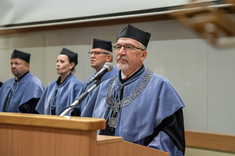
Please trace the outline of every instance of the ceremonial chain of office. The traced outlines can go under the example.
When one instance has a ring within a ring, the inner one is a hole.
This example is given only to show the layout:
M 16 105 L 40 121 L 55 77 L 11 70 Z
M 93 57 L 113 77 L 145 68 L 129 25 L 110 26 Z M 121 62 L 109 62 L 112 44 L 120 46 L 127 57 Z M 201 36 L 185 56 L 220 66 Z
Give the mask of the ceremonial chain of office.
M 114 77 L 109 85 L 106 101 L 106 103 L 107 103 L 109 107 L 113 108 L 114 110 L 116 109 L 120 109 L 118 108 L 124 107 L 128 105 L 142 93 L 146 87 L 152 76 L 153 72 L 147 69 L 147 70 L 142 81 L 139 83 L 135 91 L 130 94 L 131 95 L 127 97 L 118 102 L 114 102 L 110 97 L 111 95 L 111 91 L 115 78 L 116 77 Z

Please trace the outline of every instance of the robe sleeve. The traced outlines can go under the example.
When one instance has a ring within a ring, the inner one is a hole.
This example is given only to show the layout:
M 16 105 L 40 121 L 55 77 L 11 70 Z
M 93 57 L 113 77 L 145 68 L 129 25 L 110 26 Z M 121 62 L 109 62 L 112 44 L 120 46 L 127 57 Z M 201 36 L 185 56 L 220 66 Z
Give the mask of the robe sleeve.
M 84 117 L 92 117 L 93 111 L 98 95 L 100 87 L 98 86 L 99 87 L 95 88 L 94 93 L 93 91 L 92 96 L 88 97 L 84 100 L 86 100 L 85 104 L 84 101 L 81 106 L 82 107 L 81 110 L 81 116 Z
M 172 154 L 174 153 L 174 156 L 180 156 L 184 155 L 185 151 L 185 143 L 184 128 L 183 117 L 182 108 L 169 117 L 163 120 L 161 124 L 155 128 L 153 134 L 149 136 L 145 139 L 144 145 L 147 146 L 161 150 L 166 151 L 167 151 Z
M 168 81 L 164 80 L 166 81 L 162 81 L 161 88 L 159 94 L 157 105 L 156 113 L 155 122 L 156 127 L 154 127 L 152 134 L 146 138 L 145 139 L 144 145 L 155 148 L 161 150 L 166 151 L 170 153 L 170 156 L 174 155 L 175 156 L 180 156 L 184 155 L 185 151 L 185 144 L 184 125 L 183 112 L 182 108 L 185 106 L 182 100 L 171 84 Z
M 21 105 L 20 104 L 19 111 L 22 113 L 31 113 L 38 114 L 38 113 L 35 109 L 36 106 L 39 100 L 39 98 L 34 98 L 25 103 Z
M 81 112 L 80 109 L 76 108 L 73 108 L 75 109 L 71 112 L 71 116 L 81 116 Z
M 85 99 L 84 98 L 82 102 L 81 102 L 76 106 L 75 107 L 72 111 L 71 114 L 71 116 L 81 116 L 81 113 L 82 105 L 85 105 L 87 102 L 87 96 Z M 87 87 L 86 83 L 84 83 L 82 88 L 80 90 L 76 98 L 77 99 L 86 91 L 86 87 Z

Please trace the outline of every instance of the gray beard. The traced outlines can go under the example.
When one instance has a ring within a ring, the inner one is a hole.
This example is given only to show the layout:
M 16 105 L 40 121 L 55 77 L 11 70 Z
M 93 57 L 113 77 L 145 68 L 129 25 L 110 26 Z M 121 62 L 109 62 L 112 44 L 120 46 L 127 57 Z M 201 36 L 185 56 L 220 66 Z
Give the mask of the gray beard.
M 117 66 L 120 70 L 128 70 L 129 69 L 129 65 L 128 64 L 124 64 L 118 63 Z

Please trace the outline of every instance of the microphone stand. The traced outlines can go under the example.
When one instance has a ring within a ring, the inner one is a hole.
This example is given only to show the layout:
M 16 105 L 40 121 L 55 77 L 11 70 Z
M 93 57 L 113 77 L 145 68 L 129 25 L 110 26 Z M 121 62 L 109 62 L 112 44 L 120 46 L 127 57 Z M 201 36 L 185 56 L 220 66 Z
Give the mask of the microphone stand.
M 97 80 L 95 84 L 92 86 L 86 91 L 79 96 L 71 105 L 63 110 L 62 113 L 59 114 L 59 116 L 64 116 L 68 114 L 72 109 L 84 100 L 91 91 L 99 85 L 102 81 L 102 79 L 98 79 L 100 80 Z

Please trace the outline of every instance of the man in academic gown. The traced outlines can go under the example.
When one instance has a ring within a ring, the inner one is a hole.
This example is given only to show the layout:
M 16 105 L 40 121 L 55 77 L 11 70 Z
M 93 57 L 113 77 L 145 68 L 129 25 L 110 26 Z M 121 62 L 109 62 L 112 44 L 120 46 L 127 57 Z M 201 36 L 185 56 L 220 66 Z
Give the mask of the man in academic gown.
M 96 82 L 97 81 L 94 81 L 90 84 L 88 84 L 92 77 L 101 70 L 106 62 L 108 62 L 112 63 L 113 61 L 113 56 L 112 49 L 113 49 L 111 41 L 103 40 L 94 38 L 92 48 L 90 52 L 88 52 L 90 55 L 90 63 L 91 67 L 95 69 L 96 72 L 91 75 L 85 82 L 83 85 L 83 88 L 78 95 L 78 97 L 83 93 L 93 86 Z M 85 99 L 79 104 L 78 109 L 75 109 L 74 113 L 73 111 L 73 115 L 80 116 L 80 112 L 84 107 L 86 105 L 87 101 L 92 94 L 92 90 Z M 114 67 L 113 66 L 112 70 L 104 74 L 101 79 L 102 79 L 102 82 L 113 77 L 118 74 L 118 68 Z
M 183 113 L 182 108 L 185 106 L 182 100 L 169 81 L 164 77 L 147 69 L 143 64 L 143 62 L 147 55 L 146 48 L 150 38 L 150 33 L 141 30 L 131 25 L 127 25 L 117 36 L 117 43 L 115 47 L 115 50 L 117 66 L 120 70 L 117 76 L 102 83 L 94 91 L 87 104 L 83 110 L 81 116 L 85 117 L 104 118 L 106 121 L 106 129 L 99 131 L 99 134 L 104 135 L 122 136 L 126 142 L 127 141 L 154 148 L 165 151 L 170 153 L 170 156 L 180 156 L 184 155 L 185 147 L 184 128 Z
M 0 90 L 0 108 L 2 112 L 13 112 L 32 113 L 36 113 L 35 108 L 39 100 L 43 93 L 44 89 L 42 82 L 29 71 L 30 67 L 29 65 L 30 61 L 30 54 L 18 50 L 14 50 L 11 56 L 10 62 L 11 64 L 11 69 L 12 73 L 15 77 L 8 80 L 4 82 Z
M 76 97 L 78 93 L 82 87 L 82 83 L 79 79 L 74 76 L 72 72 L 74 72 L 75 68 L 75 67 L 78 63 L 78 57 L 77 53 L 73 52 L 69 49 L 63 48 L 58 57 L 57 56 L 57 61 L 56 65 L 57 73 L 59 76 L 59 78 L 48 85 L 39 102 L 36 108 L 36 111 L 41 114 L 55 115 L 59 115 L 62 111 L 68 107 L 74 102 Z

